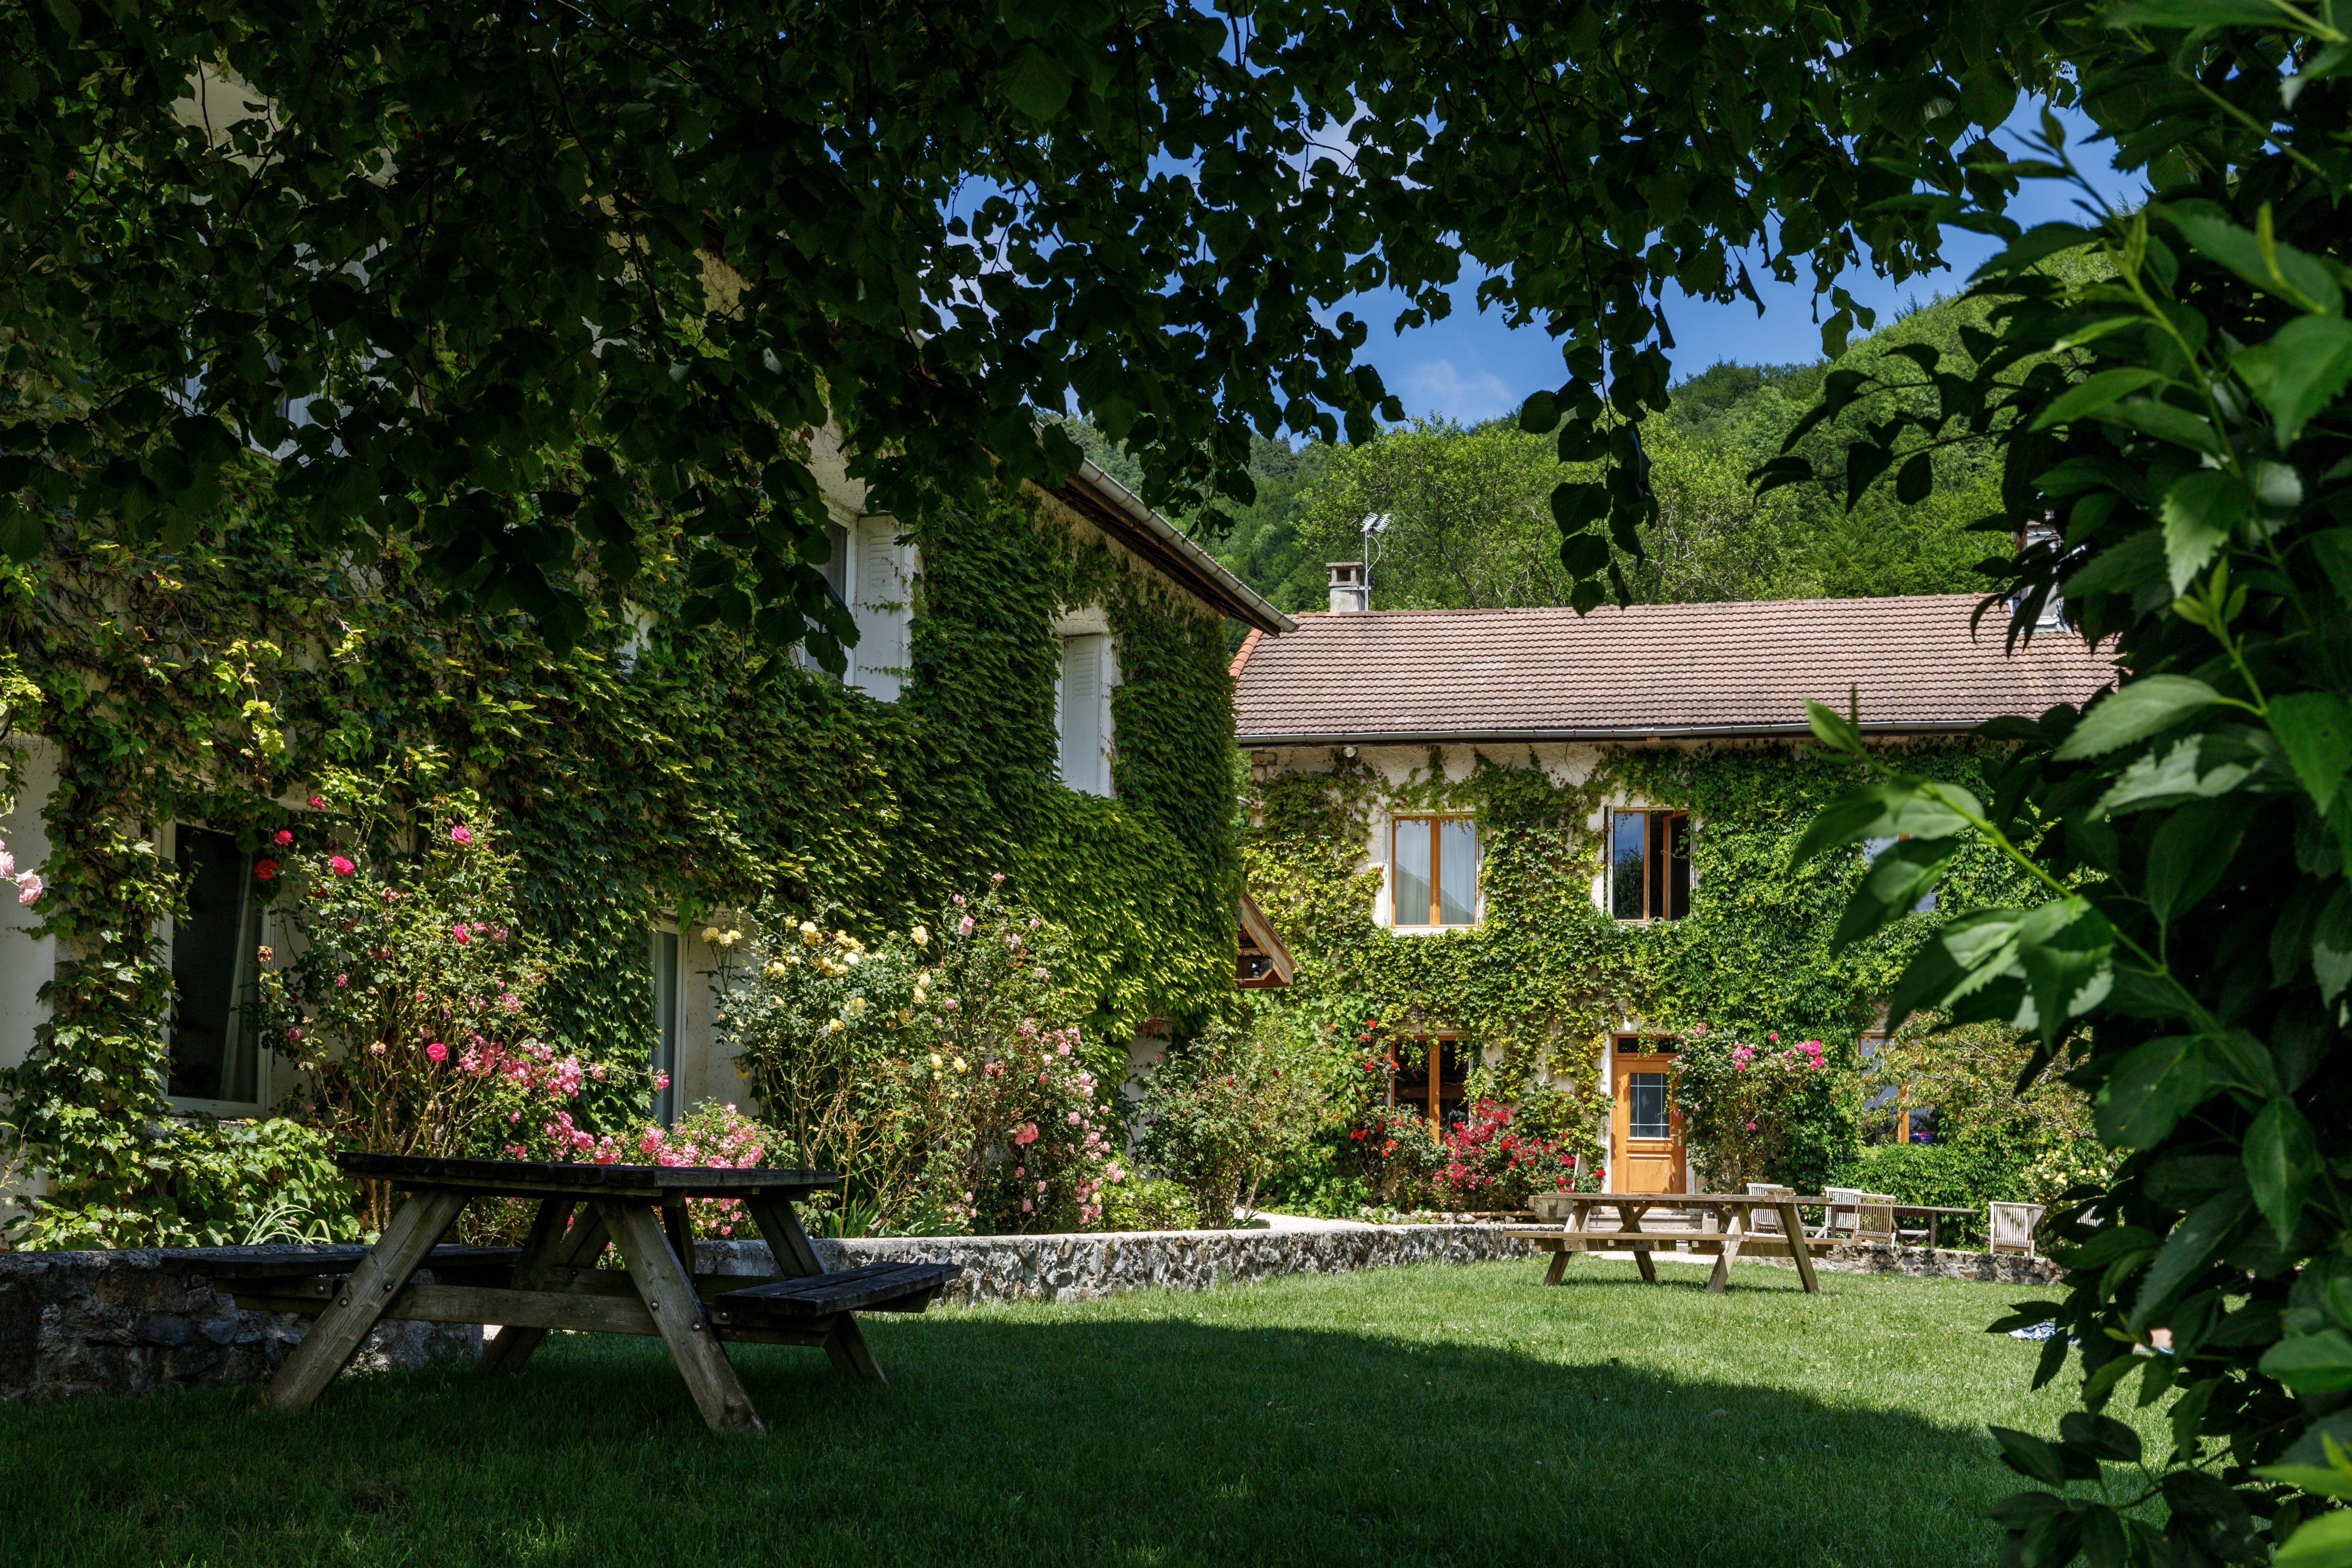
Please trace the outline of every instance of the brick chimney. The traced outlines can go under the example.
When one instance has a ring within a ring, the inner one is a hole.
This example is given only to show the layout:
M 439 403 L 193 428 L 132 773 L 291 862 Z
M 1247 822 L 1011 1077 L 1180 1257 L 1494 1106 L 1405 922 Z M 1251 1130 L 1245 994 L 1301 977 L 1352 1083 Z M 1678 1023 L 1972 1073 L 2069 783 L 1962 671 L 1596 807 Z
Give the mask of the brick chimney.
M 1357 613 L 1369 609 L 1365 568 L 1361 562 L 1327 562 L 1328 575 L 1329 610 L 1333 613 Z

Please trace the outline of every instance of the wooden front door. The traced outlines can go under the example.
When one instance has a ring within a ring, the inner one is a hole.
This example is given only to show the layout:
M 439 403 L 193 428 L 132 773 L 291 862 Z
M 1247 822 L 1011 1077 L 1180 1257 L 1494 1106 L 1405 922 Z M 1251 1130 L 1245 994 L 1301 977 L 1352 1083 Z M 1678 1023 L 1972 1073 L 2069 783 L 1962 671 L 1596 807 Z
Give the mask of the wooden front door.
M 1614 1103 L 1612 1114 L 1611 1190 L 1639 1193 L 1679 1193 L 1686 1191 L 1686 1163 L 1682 1124 L 1671 1096 L 1671 1055 L 1643 1052 L 1641 1040 L 1622 1040 L 1613 1053 L 1611 1090 Z

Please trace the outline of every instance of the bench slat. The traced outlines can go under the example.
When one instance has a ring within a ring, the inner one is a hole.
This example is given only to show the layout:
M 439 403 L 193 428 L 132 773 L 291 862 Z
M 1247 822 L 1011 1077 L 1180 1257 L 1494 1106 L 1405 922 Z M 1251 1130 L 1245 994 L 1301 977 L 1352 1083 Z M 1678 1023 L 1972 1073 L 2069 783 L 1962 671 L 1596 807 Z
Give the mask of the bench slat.
M 962 1275 L 961 1266 L 932 1263 L 912 1264 L 879 1263 L 837 1272 L 774 1281 L 718 1295 L 712 1302 L 722 1323 L 741 1316 L 822 1316 L 845 1311 L 880 1309 L 883 1304 L 918 1296 L 933 1295 Z

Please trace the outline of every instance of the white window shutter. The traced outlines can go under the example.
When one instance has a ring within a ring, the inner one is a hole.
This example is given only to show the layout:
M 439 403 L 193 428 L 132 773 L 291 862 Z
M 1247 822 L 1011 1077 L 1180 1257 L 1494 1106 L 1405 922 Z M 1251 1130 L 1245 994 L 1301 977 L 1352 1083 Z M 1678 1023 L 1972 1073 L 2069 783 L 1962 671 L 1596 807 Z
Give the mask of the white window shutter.
M 1105 797 L 1112 794 L 1109 755 L 1111 738 L 1109 688 L 1116 683 L 1116 665 L 1108 637 L 1083 635 L 1064 638 L 1062 672 L 1056 693 L 1061 751 L 1060 764 L 1062 781 L 1071 788 Z
M 851 606 L 860 638 L 852 654 L 850 684 L 882 700 L 895 700 L 900 692 L 908 661 L 908 631 L 911 616 L 911 548 L 897 543 L 898 524 L 892 517 L 859 518 L 855 528 L 854 584 Z

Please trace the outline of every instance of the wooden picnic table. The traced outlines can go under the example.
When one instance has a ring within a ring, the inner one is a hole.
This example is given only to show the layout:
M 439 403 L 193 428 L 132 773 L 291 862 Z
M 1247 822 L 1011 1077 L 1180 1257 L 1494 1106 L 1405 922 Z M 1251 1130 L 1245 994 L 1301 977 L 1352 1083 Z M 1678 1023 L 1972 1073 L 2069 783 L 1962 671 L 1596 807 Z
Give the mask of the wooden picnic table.
M 1538 1204 L 1569 1210 L 1563 1227 L 1516 1229 L 1504 1233 L 1554 1254 L 1544 1284 L 1560 1284 L 1569 1258 L 1580 1252 L 1630 1251 L 1643 1281 L 1659 1283 L 1651 1255 L 1684 1244 L 1698 1256 L 1714 1256 L 1716 1262 L 1706 1287 L 1710 1293 L 1727 1290 L 1731 1263 L 1741 1256 L 1792 1258 L 1806 1293 L 1821 1290 L 1810 1252 L 1817 1243 L 1806 1235 L 1801 1209 L 1825 1205 L 1824 1197 L 1796 1194 L 1557 1193 L 1538 1194 Z M 1644 1231 L 1643 1217 L 1655 1208 L 1713 1214 L 1720 1227 L 1716 1232 Z M 1613 1207 L 1620 1216 L 1621 1227 L 1612 1233 L 1589 1229 L 1593 1210 Z M 1753 1220 L 1757 1210 L 1771 1211 L 1780 1220 L 1781 1233 L 1758 1232 Z
M 952 1264 L 878 1264 L 827 1274 L 793 1205 L 840 1183 L 826 1171 L 571 1164 L 370 1154 L 341 1156 L 338 1163 L 354 1177 L 384 1181 L 410 1194 L 373 1247 L 191 1249 L 218 1255 L 205 1269 L 229 1283 L 241 1307 L 316 1314 L 317 1321 L 274 1375 L 264 1400 L 279 1410 L 306 1408 L 346 1364 L 380 1319 L 501 1325 L 478 1363 L 486 1374 L 517 1371 L 552 1329 L 659 1336 L 665 1342 L 709 1426 L 757 1433 L 763 1426 L 722 1348 L 730 1341 L 821 1346 L 840 1370 L 874 1382 L 884 1378 L 852 1314 L 861 1310 L 922 1311 L 962 1270 Z M 778 1273 L 766 1279 L 694 1274 L 688 1199 L 739 1199 L 772 1250 Z M 539 1208 L 525 1243 L 515 1248 L 439 1246 L 467 1203 L 481 1196 L 538 1199 Z M 596 1268 L 609 1244 L 619 1252 L 626 1272 Z

